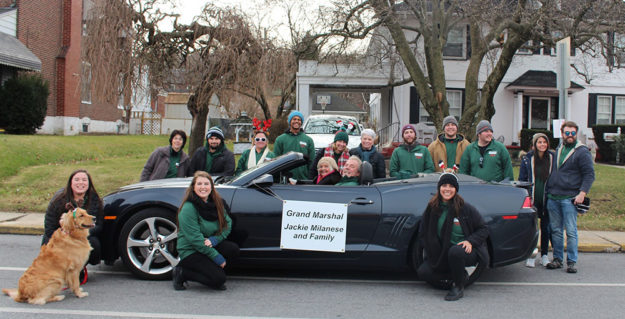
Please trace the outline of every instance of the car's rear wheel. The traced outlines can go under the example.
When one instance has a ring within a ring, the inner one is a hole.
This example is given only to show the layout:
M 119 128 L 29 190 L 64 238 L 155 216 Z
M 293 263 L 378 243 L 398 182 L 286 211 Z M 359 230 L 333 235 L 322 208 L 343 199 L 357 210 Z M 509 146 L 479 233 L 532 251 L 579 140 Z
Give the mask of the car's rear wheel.
M 415 241 L 412 246 L 412 266 L 415 273 L 419 267 L 427 258 L 427 254 L 421 242 L 418 238 L 415 238 Z M 473 266 L 465 267 L 465 271 L 466 271 L 468 275 L 468 279 L 466 283 L 465 282 L 465 287 L 470 285 L 478 279 L 486 265 L 478 260 L 477 265 Z M 428 283 L 434 287 L 447 290 L 451 288 L 452 282 L 451 278 L 446 280 L 428 281 Z
M 125 223 L 121 231 L 118 245 L 121 257 L 124 263 L 130 270 L 135 275 L 143 279 L 168 279 L 172 269 L 178 262 L 176 247 L 177 229 L 175 221 L 175 214 L 169 210 L 162 208 L 148 208 L 138 212 Z

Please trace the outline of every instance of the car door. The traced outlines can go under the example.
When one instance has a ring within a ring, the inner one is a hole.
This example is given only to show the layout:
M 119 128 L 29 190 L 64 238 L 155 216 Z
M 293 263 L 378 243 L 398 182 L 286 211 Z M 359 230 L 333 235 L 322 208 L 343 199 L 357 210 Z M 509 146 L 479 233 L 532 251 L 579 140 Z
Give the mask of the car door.
M 238 188 L 234 195 L 231 206 L 231 213 L 237 221 L 234 228 L 240 239 L 241 253 L 241 258 L 270 258 L 309 259 L 318 258 L 347 259 L 356 258 L 362 254 L 371 240 L 379 221 L 381 209 L 381 196 L 376 186 L 291 185 L 275 183 L 265 188 L 251 186 Z M 280 249 L 280 243 L 283 200 L 310 201 L 336 203 L 348 203 L 345 253 Z

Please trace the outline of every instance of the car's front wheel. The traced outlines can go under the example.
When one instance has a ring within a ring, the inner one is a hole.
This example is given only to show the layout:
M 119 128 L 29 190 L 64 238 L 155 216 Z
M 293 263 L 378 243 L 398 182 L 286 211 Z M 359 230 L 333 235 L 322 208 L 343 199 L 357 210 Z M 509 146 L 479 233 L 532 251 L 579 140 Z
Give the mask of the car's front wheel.
M 413 270 L 416 272 L 420 265 L 427 260 L 427 254 L 421 242 L 418 238 L 415 238 L 415 241 L 412 246 L 412 254 Z M 486 266 L 483 262 L 478 261 L 477 265 L 473 266 L 465 267 L 465 271 L 467 272 L 468 276 L 467 283 L 466 281 L 465 286 L 469 286 L 477 280 Z M 428 281 L 429 284 L 437 288 L 444 289 L 450 289 L 452 284 L 452 279 L 445 279 L 447 280 Z
M 178 262 L 176 247 L 177 230 L 174 213 L 164 208 L 148 208 L 138 212 L 125 223 L 121 231 L 118 245 L 121 257 L 124 263 L 130 270 L 135 275 L 143 279 L 165 279 L 170 278 L 170 273 L 172 269 Z

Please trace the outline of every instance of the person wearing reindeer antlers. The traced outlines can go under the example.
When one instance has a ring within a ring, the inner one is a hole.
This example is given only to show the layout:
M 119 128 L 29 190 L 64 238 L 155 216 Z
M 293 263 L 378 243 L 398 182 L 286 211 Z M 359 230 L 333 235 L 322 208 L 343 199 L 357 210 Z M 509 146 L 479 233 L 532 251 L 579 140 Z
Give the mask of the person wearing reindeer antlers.
M 253 122 L 254 129 L 255 128 L 253 144 L 251 148 L 244 151 L 239 159 L 235 173 L 236 176 L 248 169 L 252 168 L 265 161 L 269 161 L 275 157 L 274 153 L 269 150 L 268 145 L 268 132 L 271 125 L 271 119 L 263 121 L 262 122 L 258 119 L 254 117 Z

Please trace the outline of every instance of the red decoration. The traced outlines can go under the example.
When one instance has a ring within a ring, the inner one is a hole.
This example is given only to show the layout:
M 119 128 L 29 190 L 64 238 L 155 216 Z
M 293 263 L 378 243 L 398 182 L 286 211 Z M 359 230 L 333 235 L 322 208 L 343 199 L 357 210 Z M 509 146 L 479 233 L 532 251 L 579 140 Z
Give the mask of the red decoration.
M 255 131 L 260 132 L 268 132 L 268 131 L 271 126 L 272 120 L 270 119 L 261 121 L 257 118 L 254 118 L 253 121 L 253 125 L 255 129 Z M 261 125 L 262 123 L 262 127 Z

